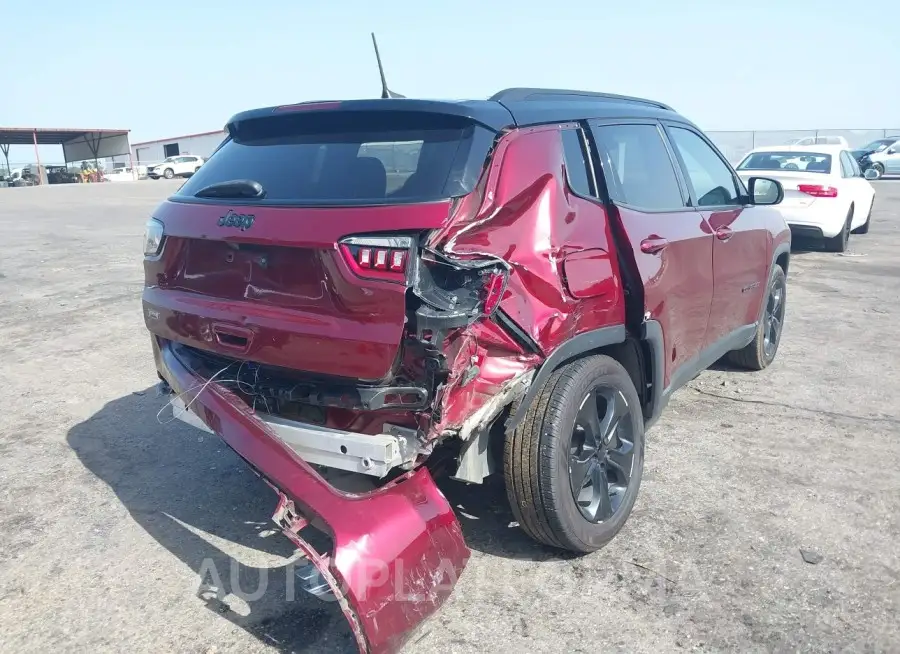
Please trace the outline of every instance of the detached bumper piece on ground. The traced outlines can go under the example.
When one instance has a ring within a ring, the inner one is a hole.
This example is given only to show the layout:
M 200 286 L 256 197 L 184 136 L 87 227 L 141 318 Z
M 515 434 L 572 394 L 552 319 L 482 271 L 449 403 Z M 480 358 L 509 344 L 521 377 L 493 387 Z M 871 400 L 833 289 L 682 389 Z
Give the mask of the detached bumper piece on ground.
M 275 490 L 279 502 L 273 518 L 284 533 L 306 555 L 321 577 L 311 577 L 307 590 L 324 594 L 323 580 L 346 615 L 361 652 L 374 654 L 396 651 L 417 625 L 436 611 L 449 596 L 470 555 L 456 517 L 425 467 L 409 472 L 371 493 L 349 494 L 335 489 L 273 434 L 226 387 L 195 377 L 167 347 L 156 348 L 157 365 L 169 385 L 231 448 L 251 464 Z M 303 531 L 312 521 L 324 526 L 333 542 L 332 552 L 318 552 L 304 539 Z

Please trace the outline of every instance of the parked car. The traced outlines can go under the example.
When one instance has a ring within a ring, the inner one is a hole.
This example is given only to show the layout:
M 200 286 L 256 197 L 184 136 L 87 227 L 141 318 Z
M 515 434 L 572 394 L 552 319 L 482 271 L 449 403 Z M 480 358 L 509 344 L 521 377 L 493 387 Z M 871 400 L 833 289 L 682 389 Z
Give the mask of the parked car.
M 810 145 L 839 145 L 846 149 L 849 149 L 849 144 L 845 138 L 841 136 L 827 135 L 823 135 L 819 136 L 811 136 L 789 140 L 786 144 L 789 145 L 803 146 Z
M 483 101 L 446 102 L 391 98 L 302 104 L 242 112 L 228 122 L 228 137 L 205 166 L 156 209 L 145 230 L 143 312 L 160 378 L 178 417 L 217 434 L 267 481 L 280 499 L 273 520 L 309 558 L 304 589 L 339 599 L 363 651 L 391 651 L 444 602 L 469 556 L 459 523 L 432 478 L 443 470 L 456 479 L 477 485 L 492 473 L 504 474 L 512 512 L 524 532 L 547 546 L 578 552 L 598 550 L 617 534 L 631 513 L 642 480 L 645 432 L 659 417 L 672 393 L 722 356 L 752 371 L 769 367 L 778 352 L 785 307 L 791 233 L 776 206 L 784 195 L 779 182 L 766 176 L 741 179 L 701 130 L 669 107 L 649 100 L 571 91 L 510 89 Z M 331 546 L 317 550 L 307 535 L 309 524 L 329 532 Z M 347 476 L 368 486 L 346 495 Z
M 857 162 L 863 170 L 870 168 L 875 171 L 874 179 L 878 179 L 887 174 L 900 174 L 900 137 L 895 136 L 873 141 L 852 153 Z
M 47 165 L 46 168 L 47 179 L 49 184 L 62 184 L 77 183 L 80 181 L 78 175 L 70 170 L 69 170 L 68 166 Z
M 833 145 L 811 146 L 778 146 L 759 148 L 750 152 L 736 167 L 742 179 L 749 180 L 752 176 L 764 174 L 779 181 L 784 189 L 784 198 L 779 208 L 795 235 L 823 240 L 830 251 L 842 252 L 846 250 L 851 232 L 868 234 L 875 191 L 866 176 L 874 178 L 871 172 L 863 173 L 849 150 Z M 802 169 L 794 163 L 802 160 Z
M 194 155 L 180 155 L 166 158 L 163 162 L 149 169 L 148 167 L 147 176 L 154 180 L 162 177 L 167 179 L 171 179 L 175 177 L 187 177 L 192 175 L 199 170 L 205 160 L 201 157 Z
M 103 176 L 106 181 L 114 182 L 135 181 L 136 176 L 131 167 L 127 167 L 123 168 L 117 168 L 111 171 L 104 172 Z

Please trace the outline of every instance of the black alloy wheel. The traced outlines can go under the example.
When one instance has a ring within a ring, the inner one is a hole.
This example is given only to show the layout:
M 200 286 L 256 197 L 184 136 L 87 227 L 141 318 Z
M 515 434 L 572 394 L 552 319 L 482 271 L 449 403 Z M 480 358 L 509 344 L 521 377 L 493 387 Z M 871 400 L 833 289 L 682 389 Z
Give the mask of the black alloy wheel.
M 573 497 L 581 513 L 588 522 L 598 523 L 609 519 L 620 509 L 632 477 L 634 462 L 634 437 L 631 433 L 631 422 L 628 418 L 629 409 L 627 401 L 621 391 L 614 388 L 600 386 L 590 391 L 583 399 L 577 415 L 570 444 L 569 463 L 569 479 Z

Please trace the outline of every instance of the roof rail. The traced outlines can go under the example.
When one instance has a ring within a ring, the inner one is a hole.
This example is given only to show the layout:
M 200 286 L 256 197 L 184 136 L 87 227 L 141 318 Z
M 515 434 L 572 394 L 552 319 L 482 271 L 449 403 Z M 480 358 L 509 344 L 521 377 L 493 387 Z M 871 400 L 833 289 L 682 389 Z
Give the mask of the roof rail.
M 674 111 L 671 107 L 660 102 L 635 97 L 604 93 L 575 90 L 532 88 L 510 88 L 499 91 L 489 98 L 490 101 L 505 102 L 538 101 L 575 101 L 579 99 L 583 99 L 613 102 L 626 102 L 643 104 L 670 111 Z

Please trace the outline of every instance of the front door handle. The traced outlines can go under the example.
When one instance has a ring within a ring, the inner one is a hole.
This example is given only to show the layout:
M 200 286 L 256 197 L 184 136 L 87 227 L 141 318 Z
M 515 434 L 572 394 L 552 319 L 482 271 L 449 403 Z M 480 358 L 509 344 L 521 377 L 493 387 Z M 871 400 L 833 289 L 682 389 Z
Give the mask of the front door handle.
M 659 237 L 651 236 L 641 241 L 640 246 L 641 251 L 646 254 L 656 254 L 663 250 L 668 244 L 667 240 Z
M 722 226 L 717 228 L 715 232 L 716 237 L 721 241 L 726 241 L 730 239 L 733 235 L 733 231 L 728 226 Z

